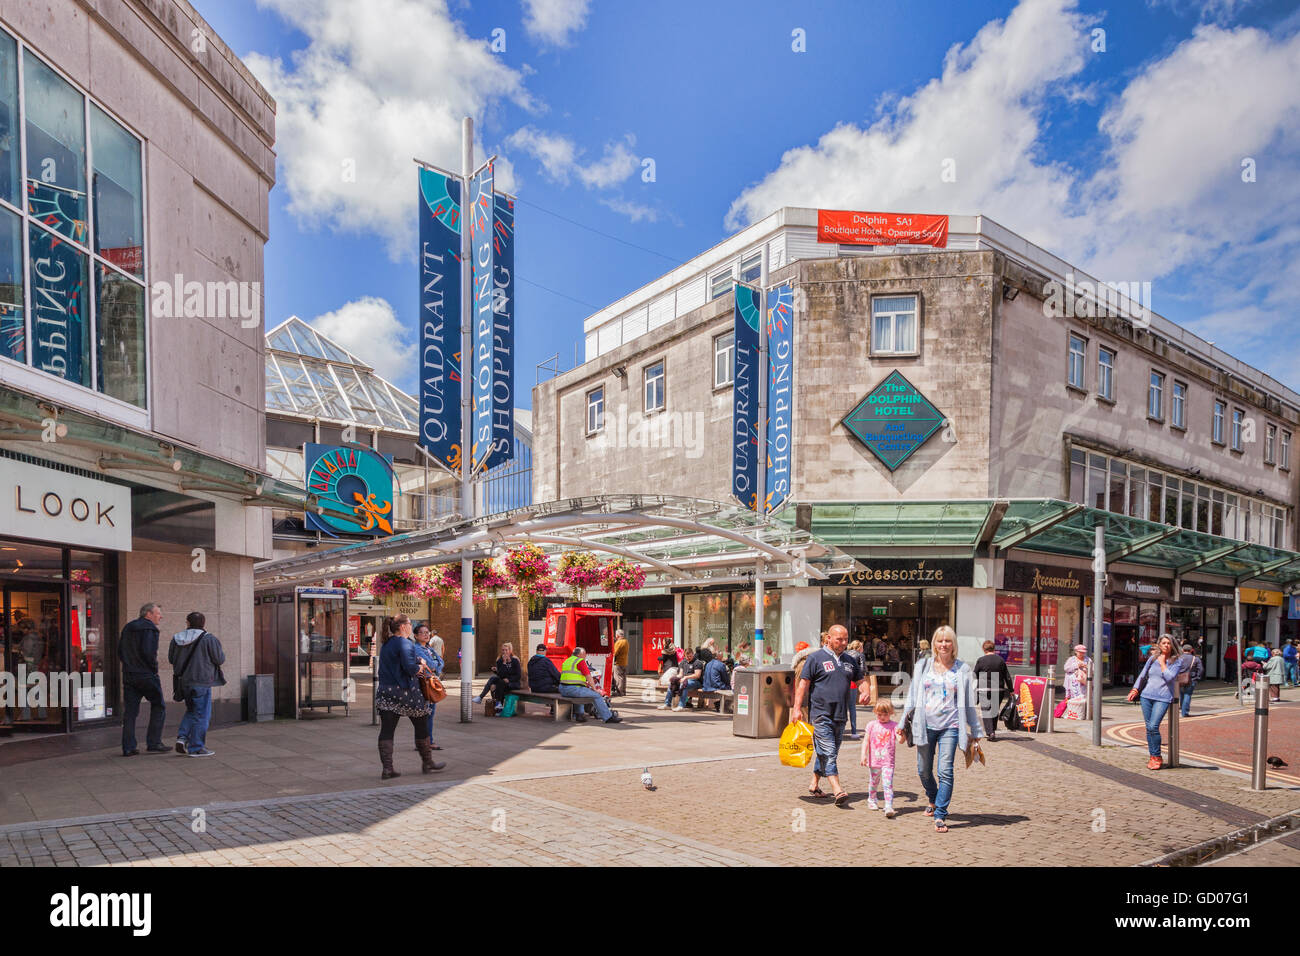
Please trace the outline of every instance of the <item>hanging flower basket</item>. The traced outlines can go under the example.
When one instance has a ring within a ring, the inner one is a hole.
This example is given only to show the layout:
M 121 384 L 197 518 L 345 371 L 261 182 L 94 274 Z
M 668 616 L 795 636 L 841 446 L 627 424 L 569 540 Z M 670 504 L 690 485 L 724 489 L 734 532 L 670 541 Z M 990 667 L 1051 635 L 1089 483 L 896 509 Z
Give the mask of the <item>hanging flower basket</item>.
M 602 567 L 596 556 L 588 552 L 567 552 L 561 556 L 558 567 L 558 580 L 569 587 L 571 596 L 574 601 L 585 600 L 587 590 L 600 584 L 603 576 Z
M 425 586 L 421 576 L 418 572 L 407 569 L 395 571 L 383 572 L 375 575 L 370 586 L 371 592 L 377 598 L 387 596 L 391 594 L 416 594 L 423 596 Z
M 623 592 L 638 590 L 644 586 L 646 575 L 643 569 L 626 558 L 616 557 L 605 563 L 602 568 L 601 584 L 604 590 L 615 595 L 615 608 L 621 608 L 622 596 Z
M 525 543 L 508 551 L 503 558 L 504 571 L 511 585 L 517 589 L 521 587 L 527 589 L 528 585 L 550 575 L 552 570 L 549 560 L 540 547 L 532 543 Z
M 347 589 L 349 599 L 356 599 L 361 593 L 369 593 L 372 585 L 372 576 L 336 579 L 332 583 L 332 587 Z
M 474 601 L 479 603 L 493 599 L 497 591 L 509 588 L 510 582 L 491 560 L 475 560 L 472 565 Z M 458 561 L 428 569 L 430 573 L 428 578 L 430 595 L 445 599 L 459 599 L 461 594 L 461 583 L 462 577 L 461 566 Z

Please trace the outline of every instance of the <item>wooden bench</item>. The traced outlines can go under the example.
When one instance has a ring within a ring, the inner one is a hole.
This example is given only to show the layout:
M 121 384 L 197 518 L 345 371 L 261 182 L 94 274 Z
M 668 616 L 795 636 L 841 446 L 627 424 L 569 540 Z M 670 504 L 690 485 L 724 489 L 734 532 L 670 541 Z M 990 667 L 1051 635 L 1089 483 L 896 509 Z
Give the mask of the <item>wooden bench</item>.
M 688 693 L 688 698 L 693 701 L 713 703 L 717 704 L 716 712 L 723 714 L 728 713 L 734 713 L 734 692 L 730 690 L 712 691 L 706 691 L 699 689 L 694 689 Z
M 511 696 L 518 698 L 515 711 L 516 715 L 524 715 L 524 702 L 534 703 L 547 706 L 556 721 L 568 719 L 576 702 L 574 698 L 566 697 L 558 693 L 537 693 L 526 690 L 512 690 L 508 692 L 507 698 Z

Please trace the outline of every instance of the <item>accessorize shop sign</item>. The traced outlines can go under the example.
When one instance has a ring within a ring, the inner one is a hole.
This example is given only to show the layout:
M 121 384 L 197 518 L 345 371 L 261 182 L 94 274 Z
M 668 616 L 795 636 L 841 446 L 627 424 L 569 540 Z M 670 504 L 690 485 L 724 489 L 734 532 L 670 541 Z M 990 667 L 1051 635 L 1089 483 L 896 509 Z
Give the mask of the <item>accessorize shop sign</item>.
M 944 215 L 847 211 L 818 209 L 818 241 L 846 244 L 881 245 L 927 245 L 939 248 L 946 248 L 948 232 L 948 217 Z
M 880 559 L 863 557 L 857 559 L 863 570 L 833 574 L 824 582 L 826 586 L 886 586 L 890 585 L 968 587 L 973 585 L 973 562 L 968 559 L 928 558 L 912 558 Z
M 130 488 L 6 458 L 0 472 L 3 476 L 0 494 L 0 534 L 70 545 L 125 551 L 132 550 L 131 494 Z
M 1003 586 L 1005 590 L 1072 595 L 1092 595 L 1094 586 L 1094 579 L 1092 571 L 1069 567 L 1049 566 L 1025 562 L 1007 561 L 1004 570 Z

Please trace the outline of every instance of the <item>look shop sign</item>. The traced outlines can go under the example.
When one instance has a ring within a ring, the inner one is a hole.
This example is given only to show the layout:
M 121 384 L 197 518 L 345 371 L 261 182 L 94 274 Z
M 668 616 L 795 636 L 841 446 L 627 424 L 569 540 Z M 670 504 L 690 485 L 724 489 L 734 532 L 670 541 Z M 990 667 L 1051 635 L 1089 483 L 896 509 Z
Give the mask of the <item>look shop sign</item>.
M 130 488 L 15 460 L 5 460 L 0 495 L 0 536 L 14 536 L 67 545 L 130 551 L 132 531 Z

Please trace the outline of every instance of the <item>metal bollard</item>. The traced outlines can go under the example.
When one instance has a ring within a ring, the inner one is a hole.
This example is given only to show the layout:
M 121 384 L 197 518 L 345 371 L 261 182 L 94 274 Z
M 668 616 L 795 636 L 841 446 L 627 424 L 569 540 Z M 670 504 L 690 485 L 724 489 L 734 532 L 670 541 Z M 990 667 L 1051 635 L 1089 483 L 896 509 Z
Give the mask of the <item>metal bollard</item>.
M 1046 686 L 1043 699 L 1043 709 L 1044 731 L 1049 734 L 1054 732 L 1055 692 L 1055 665 L 1051 665 L 1048 669 Z
M 1260 674 L 1255 681 L 1255 710 L 1252 755 L 1252 780 L 1251 789 L 1256 790 L 1266 790 L 1269 698 L 1269 682 L 1266 676 Z
M 1180 709 L 1179 702 L 1176 698 L 1169 710 L 1169 725 L 1168 729 L 1169 743 L 1169 757 L 1166 765 L 1172 769 L 1180 766 L 1180 740 L 1179 735 Z

